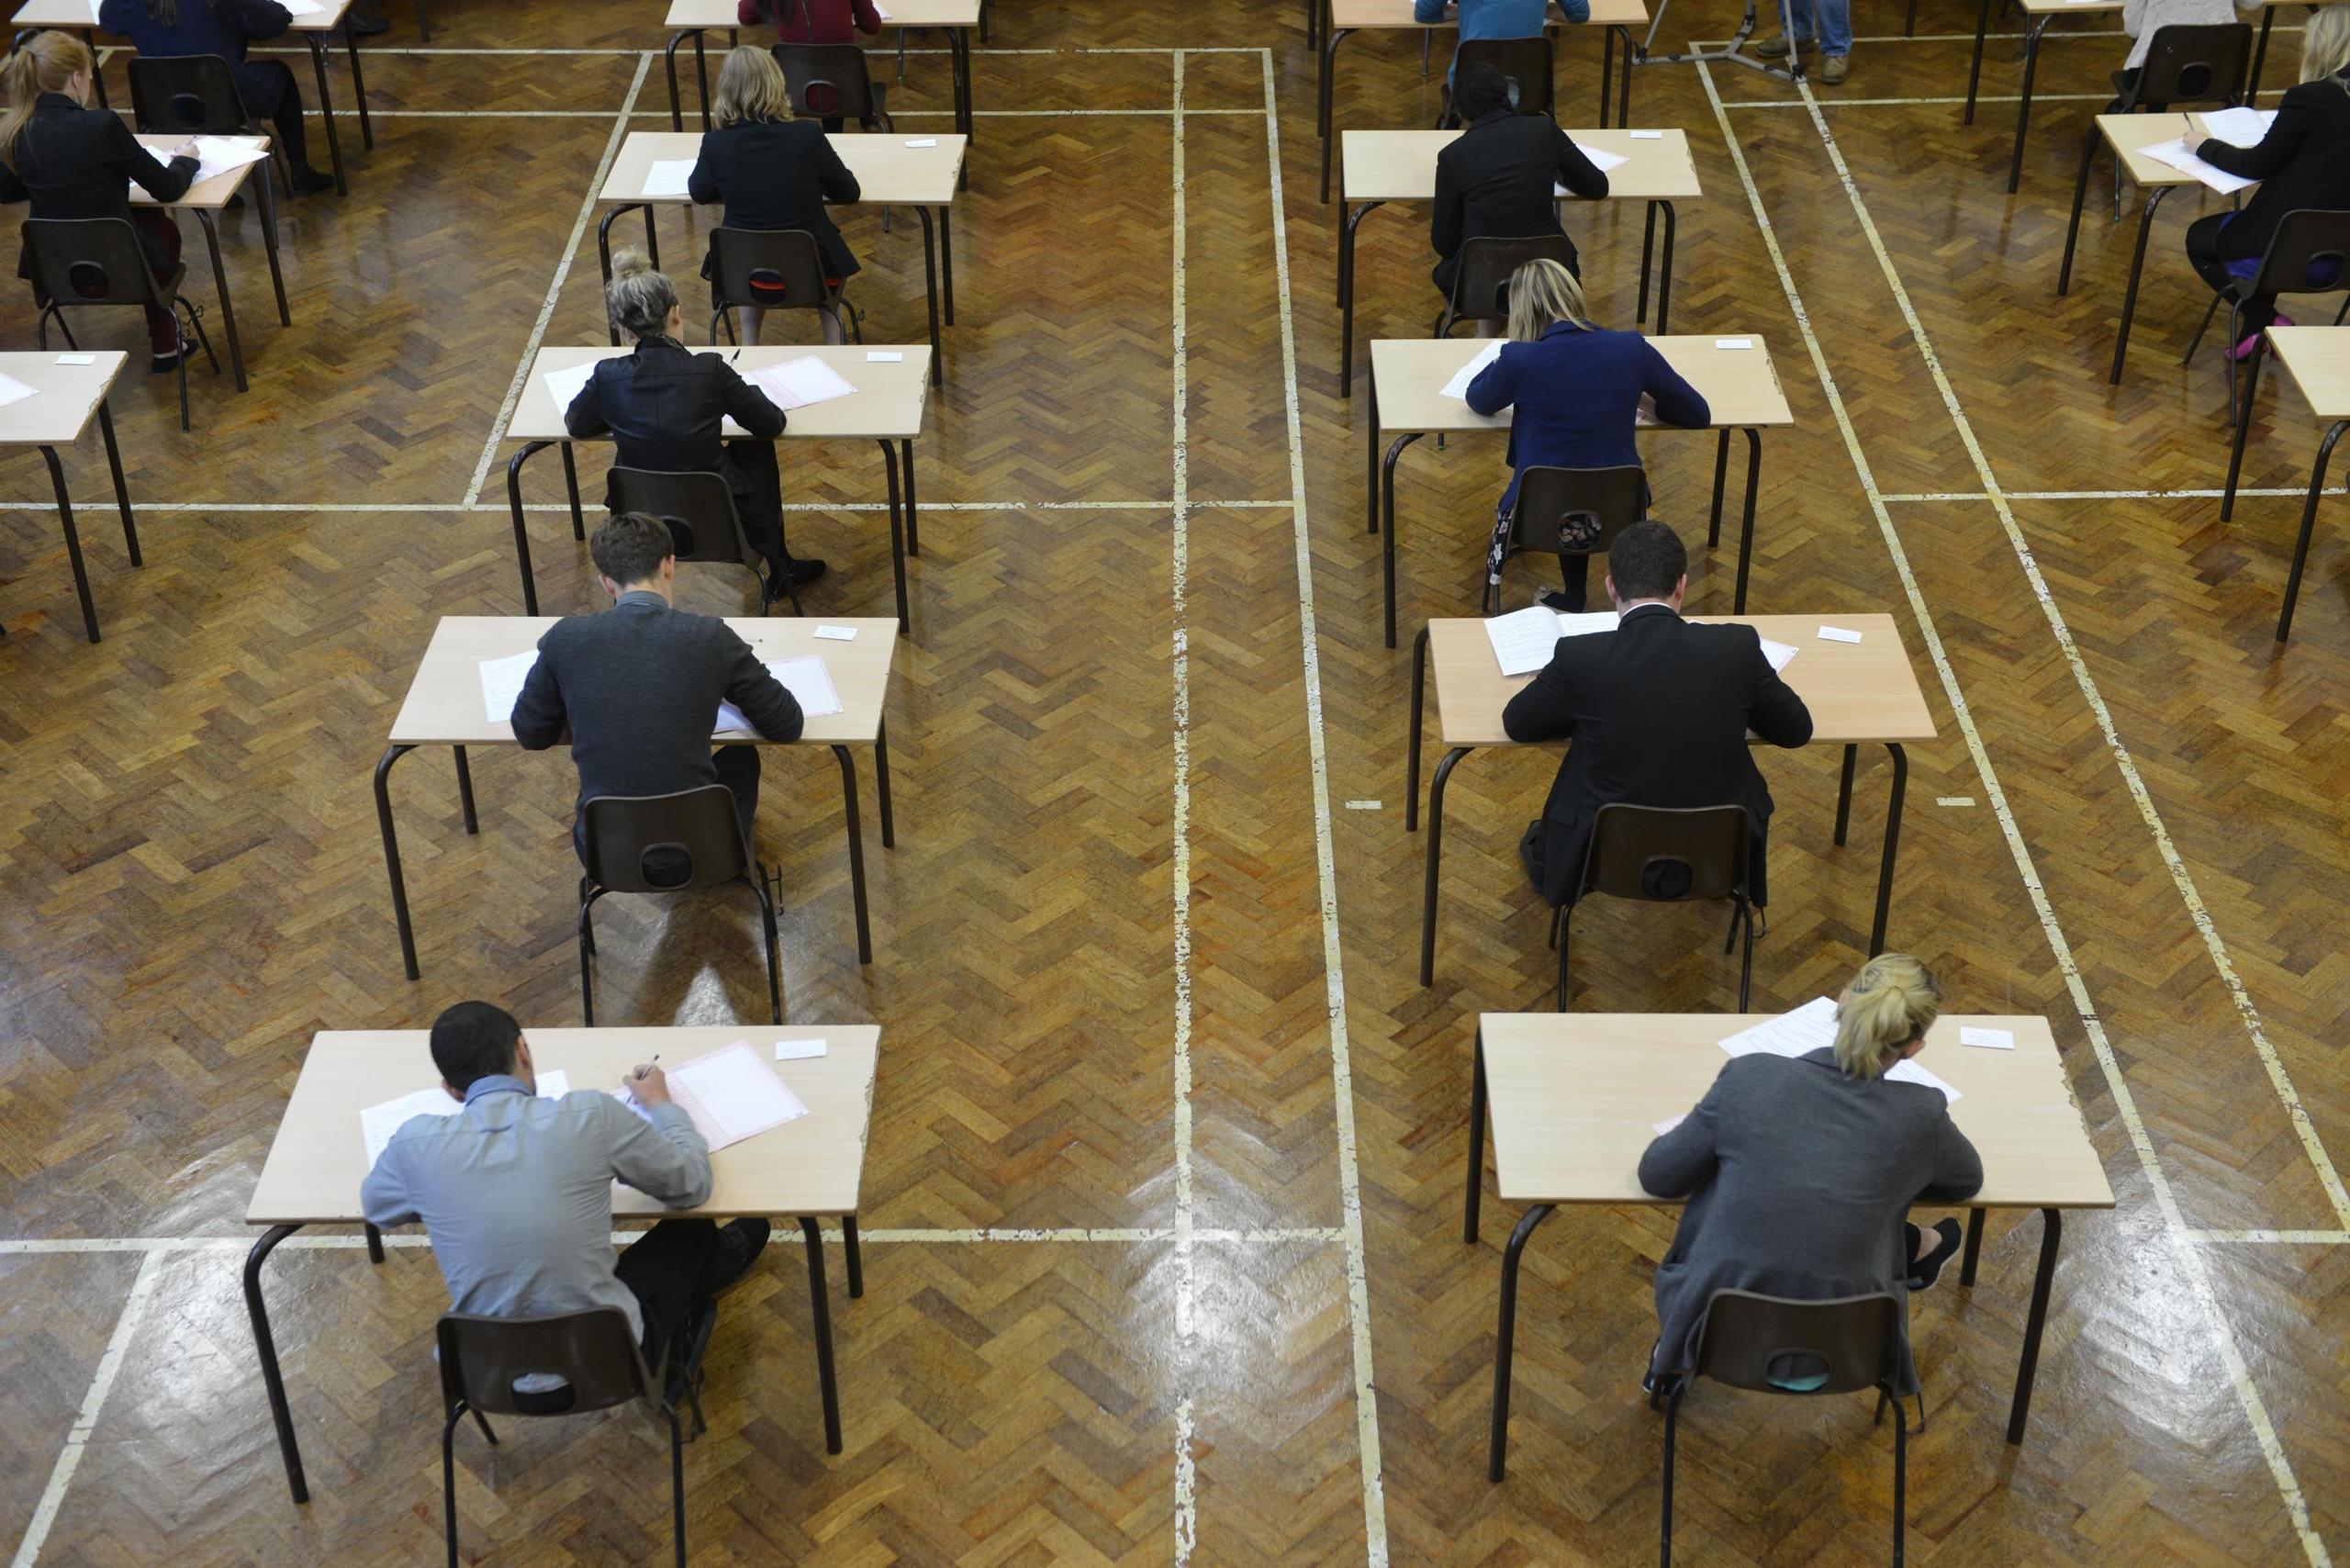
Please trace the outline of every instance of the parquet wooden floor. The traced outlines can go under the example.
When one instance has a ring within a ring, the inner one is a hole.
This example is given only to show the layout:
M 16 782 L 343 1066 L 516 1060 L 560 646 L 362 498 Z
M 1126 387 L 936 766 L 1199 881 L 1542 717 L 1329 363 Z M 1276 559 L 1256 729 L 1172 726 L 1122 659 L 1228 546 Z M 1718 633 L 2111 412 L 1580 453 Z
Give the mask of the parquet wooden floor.
M 834 1289 L 846 1451 L 822 1450 L 796 1258 L 730 1297 L 711 1369 L 709 1437 L 688 1451 L 696 1562 L 1624 1563 L 1653 1551 L 1660 1430 L 1636 1387 L 1670 1215 L 1583 1211 L 1553 1221 L 1528 1254 L 1510 1480 L 1483 1477 L 1497 1264 L 1456 1236 L 1472 1015 L 1542 1004 L 1548 958 L 1512 850 L 1548 761 L 1484 756 L 1453 782 L 1438 984 L 1414 975 L 1420 841 L 1402 832 L 1406 658 L 1380 645 L 1376 541 L 1360 531 L 1365 398 L 1341 401 L 1336 364 L 1335 211 L 1315 200 L 1314 66 L 1297 6 L 996 0 L 992 46 L 975 55 L 980 138 L 955 214 L 957 322 L 918 463 L 927 516 L 890 700 L 899 847 L 870 855 L 876 962 L 856 964 L 828 759 L 775 756 L 760 834 L 786 877 L 786 980 L 794 1021 L 878 1021 L 885 1029 L 867 1189 L 867 1297 Z M 1738 70 L 1644 70 L 1634 122 L 1686 128 L 1707 195 L 1683 207 L 1673 322 L 1763 335 L 1798 420 L 1768 442 L 1752 601 L 1761 610 L 1892 609 L 1941 736 L 1915 749 L 1894 938 L 1942 968 L 1955 1006 L 2050 1014 L 2121 1206 L 2070 1225 L 2027 1447 L 2000 1441 L 2035 1242 L 1998 1220 L 1973 1294 L 1925 1298 L 1915 1327 L 1930 1426 L 1911 1447 L 1916 1562 L 2322 1563 L 2350 1545 L 2350 564 L 2337 497 L 2322 531 L 2288 651 L 2269 641 L 2313 431 L 2296 395 L 2272 382 L 2235 522 L 2216 521 L 2224 470 L 2217 364 L 2176 363 L 2203 296 L 2176 252 L 2190 196 L 2163 217 L 2127 379 L 2103 376 L 2133 220 L 2091 211 L 2073 293 L 2053 294 L 2075 157 L 2121 41 L 2060 28 L 2043 62 L 2022 193 L 2003 193 L 2019 41 L 1993 41 L 1978 123 L 1958 125 L 1972 6 L 1863 4 L 1854 75 L 1816 101 Z M 196 375 L 183 437 L 166 377 L 118 389 L 118 418 L 149 564 L 132 571 L 94 448 L 69 457 L 106 638 L 84 643 L 45 482 L 28 454 L 0 501 L 0 1536 L 23 1565 L 412 1563 L 437 1560 L 436 1395 L 428 1360 L 442 1297 L 428 1253 L 368 1265 L 352 1237 L 288 1247 L 273 1271 L 278 1332 L 317 1500 L 287 1502 L 238 1291 L 240 1221 L 310 1033 L 322 1026 L 420 1025 L 450 1000 L 502 999 L 527 1025 L 575 1019 L 563 762 L 504 752 L 477 756 L 478 837 L 461 832 L 448 762 L 414 757 L 395 777 L 425 979 L 403 979 L 383 884 L 368 773 L 434 618 L 518 610 L 495 439 L 501 409 L 533 343 L 596 341 L 595 174 L 621 128 L 666 124 L 653 0 L 444 5 L 420 49 L 408 8 L 368 47 L 378 146 L 284 215 L 292 328 L 270 319 L 256 218 L 229 219 L 252 389 Z M 1880 1562 L 1889 1500 L 1890 1439 L 1858 1403 L 1693 1398 L 1682 1424 L 1684 1560 L 1706 1564 Z M 633 1414 L 460 1442 L 467 1559 L 510 1565 L 666 1561 L 666 1490 L 655 1429 Z M 1866 941 L 1873 853 L 1835 850 L 1832 758 L 1775 758 L 1772 928 L 1761 946 L 1757 1006 L 1832 988 Z M 755 1015 L 756 934 L 736 911 L 618 900 L 604 917 L 600 1002 L 613 1021 Z M 1735 976 L 1710 945 L 1714 917 L 1610 910 L 1578 923 L 1583 1006 L 1728 1007 Z M 1405 459 L 1402 594 L 1406 624 L 1469 602 L 1499 453 L 1472 442 Z M 814 611 L 875 613 L 889 560 L 867 452 L 793 446 L 787 458 L 798 548 L 831 558 Z M 1362 337 L 1425 331 L 1422 216 L 1391 209 L 1362 231 Z M 1359 34 L 1337 70 L 1339 125 L 1407 127 L 1433 116 L 1413 39 Z M 922 332 L 919 231 L 846 220 L 876 341 Z M 1632 214 L 1575 219 L 1599 308 L 1627 316 L 1640 234 Z M 590 604 L 584 554 L 565 537 L 552 465 L 534 469 L 542 598 Z M 910 133 L 945 128 L 943 40 L 917 38 L 891 104 Z M 1701 515 L 1706 443 L 1662 438 L 1651 454 L 1662 516 Z M 1577 36 L 1564 68 L 1568 119 L 1589 115 L 1597 39 Z M 1699 564 L 1696 604 L 1723 608 L 1724 555 Z M 0 341 L 30 346 L 22 295 L 0 304 Z M 1880 773 L 1863 777 L 1856 846 L 1874 842 Z M 1673 34 L 1729 25 L 1731 13 L 1673 9 Z M 678 271 L 702 223 L 665 215 Z M 2299 39 L 2280 27 L 2269 69 L 2281 79 Z

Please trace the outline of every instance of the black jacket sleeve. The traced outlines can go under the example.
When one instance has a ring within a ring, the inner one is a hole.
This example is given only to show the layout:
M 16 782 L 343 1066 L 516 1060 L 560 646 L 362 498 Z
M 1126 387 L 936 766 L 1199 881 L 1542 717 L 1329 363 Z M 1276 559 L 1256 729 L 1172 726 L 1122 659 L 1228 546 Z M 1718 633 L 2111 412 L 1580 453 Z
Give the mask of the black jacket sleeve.
M 861 189 L 854 173 L 847 169 L 828 136 L 820 141 L 817 166 L 822 197 L 834 205 L 856 203 L 861 197 Z
M 599 364 L 565 413 L 565 422 L 567 432 L 575 439 L 589 439 L 605 433 L 610 428 L 601 408 L 600 388 L 603 369 Z
M 1596 167 L 1563 129 L 1556 129 L 1555 133 L 1557 162 L 1557 182 L 1578 196 L 1589 199 L 1603 199 L 1608 195 L 1609 184 L 1606 174 Z
M 770 440 L 780 436 L 786 426 L 786 413 L 775 405 L 761 389 L 745 381 L 729 363 L 713 355 L 707 356 L 717 365 L 717 379 L 725 413 L 752 436 Z
M 541 638 L 539 658 L 528 673 L 510 716 L 511 728 L 519 745 L 527 750 L 545 750 L 558 744 L 567 732 L 568 722 L 563 697 L 546 652 L 546 638 Z
M 1431 242 L 1434 252 L 1441 258 L 1451 258 L 1460 248 L 1466 195 L 1456 160 L 1440 154 L 1437 162 L 1435 189 L 1431 225 Z
M 772 741 L 789 742 L 800 736 L 805 718 L 794 696 L 764 666 L 748 644 L 730 628 L 722 628 L 722 638 L 731 644 L 726 699 L 744 713 L 759 734 Z
M 1945 1112 L 1939 1122 L 1935 1152 L 1935 1173 L 1930 1184 L 1919 1194 L 1919 1201 L 1933 1204 L 1959 1204 L 1975 1196 L 1983 1183 L 1983 1171 L 1978 1151 Z
M 2316 117 L 2300 89 L 2294 89 L 2281 100 L 2276 119 L 2262 140 L 2251 148 L 2242 148 L 2216 138 L 2206 138 L 2196 150 L 2197 156 L 2226 173 L 2255 180 L 2266 180 L 2277 174 L 2301 153 L 2315 127 Z
M 1574 727 L 1572 685 L 1562 651 L 1568 639 L 1562 638 L 1554 649 L 1553 656 L 1530 684 L 1513 696 L 1505 707 L 1503 717 L 1505 733 L 1513 742 L 1534 743 L 1571 737 Z
M 1758 633 L 1751 646 L 1750 659 L 1754 689 L 1749 713 L 1750 727 L 1767 743 L 1784 748 L 1798 748 L 1810 742 L 1814 722 L 1806 704 L 1770 665 L 1762 649 Z
M 12 204 L 29 200 L 30 193 L 18 177 L 14 168 L 7 163 L 0 162 L 0 204 Z
M 216 11 L 223 15 L 235 29 L 250 39 L 265 40 L 282 36 L 290 28 L 292 14 L 275 0 L 217 0 Z
M 115 118 L 107 135 L 107 161 L 129 180 L 136 182 L 159 202 L 169 202 L 184 195 L 193 183 L 200 162 L 192 156 L 176 157 L 166 166 L 139 143 L 127 122 Z

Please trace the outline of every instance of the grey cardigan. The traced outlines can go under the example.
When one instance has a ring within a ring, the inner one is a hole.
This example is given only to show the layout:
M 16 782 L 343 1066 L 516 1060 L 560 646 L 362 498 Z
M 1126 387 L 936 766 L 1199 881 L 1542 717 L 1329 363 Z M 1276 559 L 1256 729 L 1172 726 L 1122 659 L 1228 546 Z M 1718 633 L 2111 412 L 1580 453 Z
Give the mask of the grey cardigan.
M 1657 1271 L 1655 1294 L 1661 1331 L 1651 1367 L 1660 1376 L 1692 1365 L 1707 1305 L 1722 1288 L 1814 1300 L 1888 1291 L 1907 1305 L 1902 1222 L 1912 1203 L 1959 1204 L 1980 1190 L 1983 1170 L 1976 1151 L 1949 1116 L 1942 1093 L 1925 1084 L 1847 1078 L 1826 1047 L 1796 1059 L 1759 1053 L 1729 1060 L 1696 1108 L 1645 1151 L 1638 1170 L 1641 1185 L 1653 1195 L 1687 1199 L 1673 1245 Z M 1899 1390 L 1914 1394 L 1919 1384 L 1908 1349 L 1905 1309 Z

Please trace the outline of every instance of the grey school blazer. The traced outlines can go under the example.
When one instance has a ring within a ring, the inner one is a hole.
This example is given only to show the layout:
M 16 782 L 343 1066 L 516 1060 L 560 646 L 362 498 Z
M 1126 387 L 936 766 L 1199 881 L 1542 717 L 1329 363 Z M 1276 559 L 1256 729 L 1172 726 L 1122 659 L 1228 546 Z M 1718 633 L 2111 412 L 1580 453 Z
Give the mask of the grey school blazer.
M 1731 1059 L 1687 1118 L 1651 1144 L 1638 1169 L 1642 1186 L 1653 1195 L 1688 1199 L 1672 1246 L 1656 1274 L 1655 1294 L 1661 1331 L 1651 1367 L 1660 1376 L 1692 1365 L 1707 1303 L 1722 1288 L 1817 1300 L 1888 1291 L 1903 1303 L 1900 1388 L 1906 1394 L 1919 1386 L 1907 1343 L 1905 1216 L 1913 1202 L 1956 1204 L 1975 1195 L 1983 1182 L 1979 1156 L 1950 1117 L 1942 1093 L 1924 1084 L 1847 1078 L 1826 1047 L 1794 1059 L 1762 1053 Z

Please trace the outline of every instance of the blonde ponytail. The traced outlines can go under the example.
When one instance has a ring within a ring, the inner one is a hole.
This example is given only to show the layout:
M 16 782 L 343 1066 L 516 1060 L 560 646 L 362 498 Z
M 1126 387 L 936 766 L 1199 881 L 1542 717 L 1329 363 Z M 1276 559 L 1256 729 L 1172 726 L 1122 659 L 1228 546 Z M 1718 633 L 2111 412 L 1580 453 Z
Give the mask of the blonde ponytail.
M 5 94 L 6 109 L 0 112 L 0 159 L 13 170 L 19 170 L 20 140 L 31 118 L 39 96 L 45 93 L 64 93 L 73 74 L 93 70 L 91 51 L 79 39 L 64 31 L 47 30 L 32 33 L 0 65 L 0 94 Z
M 1536 342 L 1558 321 L 1568 321 L 1586 330 L 1592 328 L 1583 294 L 1573 274 L 1553 258 L 1536 258 L 1514 269 L 1508 289 L 1507 338 L 1516 342 Z
M 678 303 L 673 284 L 664 274 L 655 270 L 643 252 L 625 248 L 613 255 L 611 279 L 606 289 L 608 314 L 613 326 L 639 339 L 665 334 L 669 315 Z
M 1848 1076 L 1858 1079 L 1875 1077 L 1897 1061 L 1904 1047 L 1920 1036 L 1939 1016 L 1942 991 L 1934 977 L 1914 956 L 1886 952 L 1867 960 L 1848 988 L 1837 1009 L 1838 1026 L 1833 1048 L 1839 1065 Z

